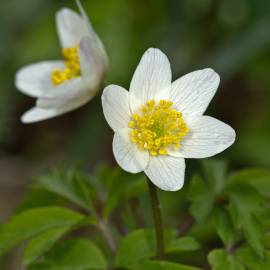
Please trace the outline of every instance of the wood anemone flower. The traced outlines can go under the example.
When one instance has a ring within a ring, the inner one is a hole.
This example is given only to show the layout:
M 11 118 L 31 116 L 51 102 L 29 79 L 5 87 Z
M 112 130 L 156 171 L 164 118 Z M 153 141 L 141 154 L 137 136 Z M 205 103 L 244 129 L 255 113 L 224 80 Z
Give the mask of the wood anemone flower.
M 78 6 L 80 10 L 79 14 L 67 8 L 61 9 L 56 15 L 56 22 L 57 30 L 62 48 L 63 60 L 55 61 L 45 61 L 29 65 L 22 68 L 17 72 L 15 84 L 19 91 L 32 97 L 37 98 L 36 106 L 25 113 L 21 119 L 23 123 L 32 123 L 55 117 L 75 109 L 82 106 L 94 97 L 107 69 L 108 63 L 107 54 L 101 41 L 95 32 L 81 4 L 77 1 Z
M 185 158 L 206 158 L 221 152 L 234 143 L 235 139 L 235 131 L 228 125 L 212 117 L 203 115 L 218 87 L 220 80 L 219 76 L 216 72 L 209 68 L 192 72 L 172 82 L 172 75 L 169 61 L 166 56 L 158 49 L 149 48 L 144 54 L 132 78 L 129 91 L 117 85 L 110 85 L 103 90 L 102 98 L 103 112 L 108 123 L 115 133 L 113 140 L 113 152 L 116 160 L 123 169 L 132 173 L 144 172 L 155 185 L 164 190 L 173 191 L 180 190 L 184 183 L 185 165 Z

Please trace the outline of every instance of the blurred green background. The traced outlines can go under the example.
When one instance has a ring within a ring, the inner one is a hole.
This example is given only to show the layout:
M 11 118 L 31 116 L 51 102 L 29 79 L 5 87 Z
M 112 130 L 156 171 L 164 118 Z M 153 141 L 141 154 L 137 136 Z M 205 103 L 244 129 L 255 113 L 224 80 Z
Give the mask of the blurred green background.
M 270 0 L 81 0 L 97 32 L 105 44 L 110 60 L 110 68 L 106 77 L 105 85 L 112 83 L 121 85 L 128 88 L 131 77 L 142 54 L 148 47 L 158 47 L 167 54 L 171 62 L 174 79 L 193 70 L 208 67 L 214 68 L 221 75 L 221 85 L 207 113 L 230 124 L 237 132 L 236 144 L 218 157 L 227 158 L 231 169 L 249 166 L 270 167 L 270 161 L 270 25 Z M 0 223 L 6 221 L 23 196 L 31 178 L 50 167 L 60 164 L 71 164 L 78 161 L 86 170 L 91 171 L 100 160 L 114 164 L 111 147 L 112 134 L 103 117 L 99 96 L 82 108 L 76 111 L 54 119 L 30 125 L 23 125 L 20 121 L 21 114 L 34 105 L 35 101 L 17 91 L 14 86 L 14 75 L 19 68 L 27 64 L 44 60 L 57 59 L 61 57 L 55 26 L 55 13 L 64 6 L 78 10 L 73 0 L 0 0 L 0 7 L 0 169 Z M 197 167 L 198 161 L 188 161 L 187 174 L 190 175 Z

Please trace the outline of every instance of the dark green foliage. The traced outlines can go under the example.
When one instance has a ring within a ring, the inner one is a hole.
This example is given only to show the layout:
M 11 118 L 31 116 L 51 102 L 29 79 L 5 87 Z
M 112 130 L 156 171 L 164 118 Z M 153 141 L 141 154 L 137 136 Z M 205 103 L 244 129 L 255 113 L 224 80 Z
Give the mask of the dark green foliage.
M 106 270 L 107 263 L 105 258 L 103 254 L 100 250 L 92 241 L 84 239 L 77 239 L 75 240 L 68 240 L 56 245 L 50 252 L 46 254 L 43 260 L 42 264 L 35 264 L 29 267 L 29 270 L 39 269 L 43 267 L 48 270 L 54 270 L 58 269 L 69 270 L 82 270 L 95 269 L 97 270 L 102 269 Z
M 154 257 L 155 253 L 156 240 L 155 239 L 155 232 L 152 230 L 146 230 L 142 229 L 140 230 L 134 231 L 128 235 L 122 240 L 120 244 L 118 253 L 116 257 L 116 265 L 120 267 L 124 267 L 128 268 L 133 266 L 145 259 L 149 258 Z M 175 231 L 165 231 L 165 243 L 169 243 L 174 239 L 176 235 Z
M 106 177 L 104 177 L 103 182 L 107 190 L 107 196 L 105 201 L 104 210 L 103 214 L 106 219 L 116 207 L 120 204 L 129 199 L 137 196 L 143 193 L 147 190 L 146 183 L 146 178 L 143 174 L 139 174 L 133 175 L 129 173 L 125 172 L 118 167 L 117 167 Z
M 201 270 L 198 268 L 186 265 L 173 263 L 165 261 L 152 261 L 148 260 L 141 263 L 136 267 L 131 269 L 134 270 Z
M 5 225 L 1 227 L 0 234 L 0 255 L 12 248 L 21 243 L 22 241 L 27 240 L 35 236 L 43 233 L 49 230 L 57 228 L 62 228 L 71 229 L 76 226 L 83 221 L 85 217 L 78 213 L 64 208 L 54 207 L 47 207 L 43 208 L 36 208 L 22 212 L 15 216 Z
M 270 226 L 266 224 L 269 217 L 268 213 L 269 199 L 270 172 L 266 170 L 252 169 L 247 169 L 236 172 L 227 177 L 225 173 L 225 163 L 216 161 L 210 161 L 203 162 L 204 178 L 197 176 L 193 177 L 190 187 L 189 198 L 191 202 L 190 212 L 200 224 L 213 222 L 216 233 L 223 243 L 225 250 L 212 251 L 209 256 L 209 261 L 214 270 L 237 269 L 245 269 L 246 265 L 236 259 L 235 254 L 244 244 L 249 246 L 252 250 L 258 262 L 262 264 L 266 264 L 265 257 L 268 252 L 268 248 L 267 241 L 263 241 Z
M 205 181 L 199 176 L 194 176 L 191 181 L 189 196 L 189 200 L 191 201 L 190 211 L 191 213 L 196 219 L 198 223 L 203 223 L 208 216 L 212 209 L 214 201 L 214 195 L 213 193 Z
M 155 253 L 156 242 L 155 237 L 155 231 L 151 230 L 140 229 L 132 232 L 123 239 L 120 244 L 118 253 L 116 257 L 116 265 L 120 267 L 125 267 L 127 268 L 135 266 L 140 263 L 146 259 L 154 257 Z M 168 253 L 174 252 L 193 251 L 199 249 L 200 245 L 194 238 L 190 237 L 185 237 L 176 239 L 176 231 L 172 230 L 165 230 L 165 252 Z
M 263 232 L 256 215 L 261 209 L 262 205 L 262 198 L 258 192 L 253 188 L 247 185 L 241 184 L 237 184 L 233 187 L 231 187 L 228 191 L 230 203 L 230 210 L 232 218 L 237 229 L 242 229 L 242 230 L 248 242 L 257 254 L 262 258 L 264 257 L 263 244 L 262 242 Z
M 221 250 L 215 250 L 211 251 L 208 257 L 209 262 L 212 267 L 213 270 L 244 270 L 244 268 L 236 259 L 233 255 L 229 254 L 224 250 L 220 249 Z
M 179 230 L 165 228 L 165 257 L 159 261 L 155 260 L 156 252 L 155 230 L 148 228 L 133 229 L 144 225 L 145 219 L 141 211 L 134 210 L 134 201 L 137 208 L 144 207 L 149 203 L 146 193 L 146 177 L 141 174 L 131 175 L 117 168 L 112 168 L 104 164 L 99 166 L 92 175 L 85 174 L 77 168 L 65 169 L 56 169 L 39 177 L 28 194 L 18 212 L 8 223 L 0 226 L 0 253 L 3 254 L 21 243 L 26 242 L 21 264 L 29 270 L 90 270 L 105 269 L 156 270 L 202 270 L 208 262 L 212 270 L 270 270 L 270 253 L 269 236 L 270 226 L 269 193 L 270 171 L 255 169 L 239 171 L 226 176 L 226 163 L 208 160 L 203 163 L 203 176 L 196 174 L 188 184 L 188 192 L 178 193 L 183 203 L 190 203 L 190 215 L 179 213 Z M 166 225 L 166 212 L 163 212 L 163 217 Z M 203 240 L 200 244 L 194 236 Z M 84 234 L 91 227 L 90 234 Z M 122 224 L 117 223 L 118 218 Z M 190 216 L 195 217 L 195 222 Z M 124 222 L 119 218 L 125 218 Z M 146 218 L 151 220 L 151 216 Z
M 93 189 L 90 184 L 89 177 L 75 169 L 76 168 L 72 168 L 67 170 L 61 169 L 63 170 L 53 170 L 49 173 L 42 176 L 37 179 L 37 182 L 41 184 L 43 188 L 64 198 L 78 205 L 87 210 L 92 209 L 91 193 L 93 193 Z
M 238 240 L 237 233 L 234 229 L 234 227 L 232 223 L 231 217 L 229 213 L 225 207 L 216 207 L 213 214 L 214 218 L 214 222 L 217 233 L 223 242 L 226 247 L 230 247 L 231 246 Z
M 235 255 L 238 261 L 248 270 L 268 270 L 270 265 L 270 252 L 268 251 L 265 252 L 265 256 L 264 260 L 260 260 L 257 255 L 253 250 L 249 248 L 244 246 L 237 251 Z
M 63 227 L 59 227 L 61 228 L 55 228 L 48 230 L 43 233 L 41 233 L 32 239 L 30 240 L 25 249 L 22 262 L 23 265 L 26 266 L 32 263 L 36 260 L 51 248 L 62 236 L 68 232 L 69 228 Z

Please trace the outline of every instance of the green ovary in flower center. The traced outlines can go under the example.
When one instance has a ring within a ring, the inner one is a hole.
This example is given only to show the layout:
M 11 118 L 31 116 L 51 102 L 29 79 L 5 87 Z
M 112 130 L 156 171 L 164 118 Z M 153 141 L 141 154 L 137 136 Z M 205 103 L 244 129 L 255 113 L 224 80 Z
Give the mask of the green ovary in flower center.
M 173 102 L 164 100 L 158 102 L 151 100 L 141 107 L 138 113 L 133 114 L 129 123 L 129 127 L 131 128 L 130 137 L 131 141 L 138 146 L 140 150 L 147 150 L 152 156 L 163 155 L 167 155 L 167 148 L 180 149 L 180 143 L 183 137 L 186 136 L 189 131 L 183 118 L 182 113 L 177 111 L 173 107 Z

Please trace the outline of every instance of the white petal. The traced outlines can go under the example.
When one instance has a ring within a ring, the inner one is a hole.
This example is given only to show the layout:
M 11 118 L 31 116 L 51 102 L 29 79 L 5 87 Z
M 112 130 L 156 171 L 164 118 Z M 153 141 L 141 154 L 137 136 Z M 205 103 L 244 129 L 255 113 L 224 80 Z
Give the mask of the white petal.
M 206 69 L 200 70 L 192 72 L 184 76 L 173 82 L 171 91 L 170 98 L 174 103 L 174 107 L 183 113 L 188 116 L 193 115 L 201 115 L 204 113 L 213 97 L 218 87 L 220 80 L 219 76 L 213 69 L 208 68 Z
M 116 132 L 113 139 L 113 152 L 116 160 L 120 167 L 126 171 L 130 172 L 131 173 L 136 173 L 140 172 L 144 170 L 148 164 L 149 160 L 149 153 L 146 151 L 140 151 L 136 145 L 131 142 L 129 134 L 130 130 L 126 128 L 127 129 L 123 129 Z
M 183 138 L 180 149 L 177 151 L 171 151 L 169 155 L 187 158 L 203 158 L 210 157 L 217 154 L 221 152 L 233 144 L 235 140 L 235 131 L 228 125 L 214 118 L 207 116 L 199 116 L 189 120 L 187 124 L 190 130 L 187 136 Z
M 37 106 L 44 109 L 50 109 L 65 106 L 74 100 L 80 99 L 86 96 L 86 97 L 90 96 L 94 96 L 94 93 L 91 93 L 91 89 L 87 89 L 89 88 L 79 76 L 78 78 L 66 81 L 58 86 L 53 87 L 50 91 L 43 95 L 38 98 L 37 102 Z
M 162 190 L 171 191 L 176 191 L 182 188 L 184 183 L 185 167 L 185 162 L 183 158 L 174 157 L 168 156 L 162 156 L 152 157 L 151 155 L 148 166 L 145 170 L 146 174 L 152 182 Z
M 129 93 L 123 88 L 119 86 L 115 85 L 108 85 L 104 90 L 102 96 L 102 105 L 105 118 L 110 126 L 114 131 L 116 131 L 123 128 L 127 128 L 130 120 L 129 96 Z
M 98 51 L 100 56 L 103 60 L 108 66 L 108 58 L 103 44 L 94 30 L 88 17 L 80 2 L 81 1 L 76 1 L 81 14 L 77 14 L 77 13 L 67 8 L 61 9 L 56 15 L 56 21 L 58 33 L 62 47 L 72 47 L 78 45 L 81 41 L 83 37 L 87 37 L 91 38 L 92 46 L 95 46 Z
M 86 25 L 88 26 L 89 36 L 99 50 L 100 52 L 100 54 L 107 66 L 108 64 L 108 59 L 106 51 L 103 44 L 94 30 L 90 21 L 80 1 L 78 0 L 76 0 L 77 5 L 80 11 L 82 17 L 85 22 Z
M 70 9 L 66 8 L 64 8 L 57 12 L 56 17 L 56 21 L 57 29 L 60 41 L 62 47 L 71 47 L 75 46 L 79 44 L 83 36 L 85 36 L 89 34 L 89 29 L 87 24 L 86 24 L 84 19 L 78 14 Z
M 21 121 L 24 123 L 32 123 L 37 122 L 48 119 L 52 118 L 58 115 L 57 112 L 57 110 L 46 110 L 35 107 L 29 110 L 25 113 L 23 115 L 21 118 Z
M 63 114 L 76 109 L 82 106 L 86 103 L 92 98 L 90 97 L 87 98 L 89 99 L 85 98 L 76 100 L 74 100 L 67 105 L 56 109 L 55 108 L 51 109 L 44 109 L 36 107 L 34 107 L 22 115 L 21 120 L 24 123 L 32 123 L 41 121 L 49 119 Z
M 83 80 L 88 84 L 89 88 L 96 89 L 101 82 L 104 76 L 105 72 L 107 68 L 107 60 L 104 56 L 93 38 L 89 37 L 83 37 L 80 43 L 79 51 L 79 55 L 81 71 Z
M 95 46 L 94 42 L 92 42 L 90 37 L 83 37 L 80 43 L 79 52 L 80 61 L 82 77 L 80 77 L 66 81 L 58 86 L 54 86 L 52 90 L 41 96 L 37 103 L 38 107 L 47 109 L 56 107 L 63 106 L 68 103 L 74 99 L 77 99 L 84 95 L 88 96 L 91 95 L 92 97 L 97 93 L 98 87 L 104 75 L 106 67 L 106 63 L 100 54 L 100 50 Z
M 56 69 L 64 69 L 64 61 L 45 61 L 39 63 L 28 65 L 22 68 L 16 73 L 16 77 L 15 82 L 17 88 L 23 93 L 33 97 L 38 97 L 48 91 L 53 87 L 51 79 L 51 72 Z
M 138 66 L 137 67 L 131 82 L 130 89 L 130 93 L 136 97 L 140 102 L 140 104 L 136 104 L 133 102 L 130 103 L 132 111 L 136 111 L 141 105 L 152 99 L 168 99 L 171 85 L 171 70 L 169 61 L 166 55 L 158 49 L 150 48 L 144 54 Z

